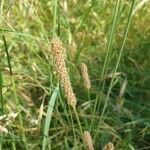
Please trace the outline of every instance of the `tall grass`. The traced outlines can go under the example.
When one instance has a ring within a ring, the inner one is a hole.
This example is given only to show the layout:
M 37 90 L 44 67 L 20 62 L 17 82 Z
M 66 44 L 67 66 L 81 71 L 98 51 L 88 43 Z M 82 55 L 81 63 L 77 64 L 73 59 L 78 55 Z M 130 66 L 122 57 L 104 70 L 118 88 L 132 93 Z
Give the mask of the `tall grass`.
M 15 79 L 13 75 L 11 64 L 10 60 L 10 56 L 8 50 L 7 42 L 4 35 L 3 34 L 3 38 L 5 49 L 4 49 L 6 53 L 8 63 L 10 75 L 11 75 L 12 83 L 13 92 L 17 108 L 17 109 L 19 116 L 19 121 L 21 129 L 22 140 L 23 140 L 25 147 L 26 150 L 27 148 L 27 143 L 26 136 L 24 130 L 23 122 L 23 118 L 21 113 L 20 104 L 17 94 L 16 88 Z M 14 147 L 14 143 L 13 146 L 14 150 L 15 148 Z
M 105 112 L 105 108 L 106 110 L 108 100 L 110 95 L 111 90 L 113 87 L 115 75 L 119 66 L 119 65 L 121 58 L 124 48 L 124 47 L 126 40 L 127 36 L 131 21 L 132 17 L 132 13 L 134 8 L 135 1 L 133 1 L 131 7 L 128 18 L 127 24 L 124 32 L 123 41 L 122 42 L 120 51 L 118 57 L 115 68 L 114 69 L 112 78 L 110 84 L 107 94 L 107 95 L 104 106 L 102 110 L 102 112 L 101 116 L 103 117 L 103 116 Z
M 94 0 L 90 1 L 62 1 L 58 0 L 48 1 L 31 1 L 27 0 L 10 2 L 1 0 L 0 5 L 0 62 L 0 108 L 1 112 L 0 117 L 0 149 L 41 149 L 45 150 L 50 149 L 73 149 L 77 150 L 88 149 L 134 149 L 149 149 L 149 106 L 148 100 L 150 96 L 149 93 L 149 64 L 150 30 L 149 25 L 150 19 L 148 14 L 150 6 L 147 0 L 142 1 L 136 0 L 129 1 L 125 0 L 105 1 L 107 0 L 98 1 Z M 56 50 L 54 55 L 54 43 L 52 39 L 57 39 L 57 36 L 64 46 L 55 46 L 61 49 L 61 58 L 60 51 Z
M 107 49 L 107 51 L 104 62 L 101 74 L 101 78 L 99 82 L 99 86 L 100 86 L 104 77 L 105 74 L 106 76 L 106 72 L 108 67 L 109 58 L 112 46 L 112 44 L 114 36 L 116 26 L 118 17 L 119 8 L 120 4 L 120 0 L 117 0 L 115 5 L 113 17 L 112 25 L 109 38 Z M 96 111 L 96 107 L 99 111 L 100 107 L 100 102 L 97 101 L 102 99 L 98 97 L 100 96 L 97 94 L 96 100 L 94 106 L 93 116 L 95 115 Z M 104 91 L 105 81 L 103 81 L 102 88 L 102 92 Z M 90 128 L 92 128 L 93 121 L 93 117 L 92 118 L 91 124 Z

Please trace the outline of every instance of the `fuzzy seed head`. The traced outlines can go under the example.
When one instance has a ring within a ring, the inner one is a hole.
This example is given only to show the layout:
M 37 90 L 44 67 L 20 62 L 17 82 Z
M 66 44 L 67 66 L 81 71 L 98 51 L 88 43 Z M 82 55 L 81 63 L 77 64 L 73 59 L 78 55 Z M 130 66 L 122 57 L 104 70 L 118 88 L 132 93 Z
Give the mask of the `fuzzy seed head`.
M 108 143 L 104 146 L 103 150 L 114 150 L 114 146 L 113 143 L 110 142 Z
M 84 131 L 84 139 L 87 146 L 88 150 L 94 150 L 93 143 L 90 133 L 88 131 Z
M 53 55 L 55 64 L 55 68 L 57 72 L 59 79 L 61 83 L 62 88 L 63 86 L 64 93 L 67 99 L 68 103 L 69 104 L 73 107 L 75 107 L 77 102 L 75 95 L 73 91 L 69 77 L 66 66 L 64 57 L 63 52 L 63 48 L 61 40 L 58 38 L 53 38 L 51 42 Z
M 85 88 L 88 90 L 90 90 L 91 86 L 91 84 L 89 76 L 88 71 L 86 64 L 82 63 L 81 66 L 81 72 L 84 84 Z

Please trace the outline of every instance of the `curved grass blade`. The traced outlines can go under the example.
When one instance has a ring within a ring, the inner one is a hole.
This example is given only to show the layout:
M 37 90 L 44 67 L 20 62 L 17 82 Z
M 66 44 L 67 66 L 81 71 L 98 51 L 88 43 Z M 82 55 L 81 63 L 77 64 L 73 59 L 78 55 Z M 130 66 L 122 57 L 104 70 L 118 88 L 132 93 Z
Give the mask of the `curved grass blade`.
M 48 108 L 45 120 L 44 131 L 44 135 L 43 139 L 42 150 L 45 150 L 48 143 L 48 134 L 51 121 L 52 115 L 53 110 L 57 96 L 59 92 L 59 86 L 58 84 L 54 91 L 49 101 Z

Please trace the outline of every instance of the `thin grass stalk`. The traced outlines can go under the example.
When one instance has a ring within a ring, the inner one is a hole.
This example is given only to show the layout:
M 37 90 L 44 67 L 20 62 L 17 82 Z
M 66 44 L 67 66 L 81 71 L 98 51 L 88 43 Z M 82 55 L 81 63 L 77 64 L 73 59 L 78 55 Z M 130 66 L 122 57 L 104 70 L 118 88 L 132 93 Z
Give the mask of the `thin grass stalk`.
M 25 145 L 25 149 L 27 149 L 27 142 L 25 132 L 24 130 L 23 119 L 22 115 L 20 111 L 20 104 L 17 94 L 15 80 L 13 74 L 11 65 L 10 58 L 9 54 L 6 40 L 4 35 L 3 34 L 3 38 L 5 49 L 6 54 L 9 67 L 9 69 L 12 81 L 13 92 L 14 94 L 15 100 L 17 107 L 18 114 L 19 118 L 19 122 L 21 127 L 21 131 L 22 139 Z
M 83 142 L 83 146 L 85 146 L 84 134 L 83 131 L 81 123 L 79 117 L 76 107 L 73 107 L 73 112 L 74 110 L 75 115 L 79 128 L 82 138 Z
M 64 108 L 64 113 L 69 124 L 72 124 L 73 131 L 74 143 L 75 148 L 76 150 L 77 140 L 77 139 L 75 131 L 75 126 L 73 120 L 73 114 L 72 116 L 70 105 L 69 107 L 69 111 L 70 117 L 69 117 L 66 107 L 66 105 L 64 105 L 64 102 L 60 96 L 59 94 L 60 103 L 61 101 L 62 108 Z
M 113 40 L 116 27 L 118 16 L 119 8 L 120 4 L 120 0 L 117 0 L 116 3 L 114 13 L 112 25 L 110 33 L 109 40 L 107 48 L 106 52 L 107 51 L 104 62 L 103 69 L 102 67 L 101 79 L 99 85 L 99 87 L 101 83 L 107 70 L 107 68 L 108 66 L 110 53 L 112 49 Z
M 60 11 L 61 7 L 60 4 L 60 0 L 58 0 L 58 11 L 57 9 L 58 14 L 57 19 L 58 17 L 57 21 L 58 19 L 57 23 L 58 21 L 57 26 L 57 36 L 60 36 L 60 21 L 61 9 Z
M 3 40 L 5 48 L 5 52 L 7 57 L 8 67 L 9 67 L 10 75 L 13 75 L 12 69 L 10 61 L 10 57 L 9 54 L 6 40 L 4 34 L 3 35 Z
M 17 106 L 18 115 L 19 117 L 19 121 L 21 129 L 22 139 L 25 145 L 26 150 L 27 148 L 27 141 L 24 129 L 23 120 L 23 119 L 20 109 L 20 103 L 17 95 L 16 86 L 15 80 L 13 74 L 12 76 L 12 80 L 13 92 L 15 97 L 15 101 Z
M 59 98 L 61 105 L 61 107 L 64 108 L 64 113 L 68 122 L 71 123 L 70 119 L 68 115 L 67 108 L 65 107 L 67 107 L 64 103 L 64 102 L 59 94 Z M 69 108 L 70 108 L 70 107 L 69 106 Z
M 114 35 L 118 19 L 118 16 L 120 4 L 121 3 L 120 0 L 117 0 L 116 3 L 115 11 L 114 13 L 113 22 L 110 34 L 109 42 L 108 43 L 107 52 L 105 57 L 104 64 L 102 69 L 101 78 L 99 83 L 99 87 L 100 86 L 102 82 L 102 86 L 101 90 L 103 94 L 104 91 L 105 85 L 105 80 L 103 81 L 105 75 L 106 75 L 109 62 L 109 57 L 111 53 L 113 42 Z M 97 109 L 99 112 L 100 108 L 100 104 L 101 104 L 99 100 Z M 99 99 L 100 101 L 101 100 L 101 95 Z
M 2 150 L 3 144 L 3 136 L 4 135 L 0 136 L 0 150 Z
M 132 17 L 132 13 L 134 8 L 135 0 L 133 0 L 131 6 L 130 11 L 128 17 L 128 19 L 124 33 L 123 39 L 121 47 L 117 61 L 113 74 L 113 77 L 112 77 L 110 85 L 108 91 L 104 105 L 103 109 L 102 110 L 101 117 L 99 122 L 98 129 L 99 130 L 101 122 L 105 112 L 108 102 L 109 97 L 112 89 L 115 77 L 115 74 L 117 71 L 121 58 L 124 48 L 124 47 L 126 40 L 130 25 Z M 96 134 L 94 139 L 96 138 L 97 134 Z
M 77 141 L 75 130 L 75 126 L 73 120 L 73 115 L 72 115 L 70 107 L 69 106 L 69 110 L 71 121 L 71 122 L 73 129 L 74 142 L 75 149 L 76 149 Z
M 113 39 L 114 34 L 116 26 L 117 18 L 120 4 L 120 0 L 117 0 L 116 3 L 114 11 L 113 20 L 113 21 L 109 38 L 108 46 L 107 47 L 107 51 L 103 66 L 101 76 L 101 80 L 100 78 L 99 86 L 98 86 L 99 88 L 101 84 L 105 73 L 106 67 L 108 63 L 108 60 L 112 45 Z M 94 116 L 95 115 L 97 106 L 98 104 L 98 108 L 99 110 L 100 104 L 99 102 L 99 106 L 98 103 L 98 101 L 99 97 L 97 93 L 96 100 L 94 106 L 94 108 L 91 121 L 90 130 L 92 129 Z M 103 83 L 102 88 L 102 92 L 104 89 L 105 83 Z M 101 100 L 101 97 L 100 98 Z
M 103 116 L 104 115 L 107 104 L 111 90 L 112 89 L 115 76 L 115 74 L 117 71 L 121 58 L 124 48 L 125 43 L 127 36 L 131 21 L 132 17 L 132 12 L 134 7 L 135 1 L 133 0 L 130 11 L 128 18 L 127 24 L 125 30 L 123 38 L 122 46 L 121 47 L 117 61 L 113 74 L 113 75 L 109 88 L 106 99 L 102 112 L 101 116 L 102 115 Z
M 20 109 L 20 103 L 17 95 L 16 86 L 15 80 L 13 74 L 12 76 L 12 80 L 13 92 L 15 97 L 15 101 L 17 106 L 18 115 L 19 117 L 19 121 L 21 128 L 21 132 L 23 141 L 25 145 L 25 148 L 28 149 L 27 146 L 27 141 L 24 129 L 23 120 L 23 119 Z
M 90 90 L 87 91 L 88 101 L 92 100 L 91 99 Z
M 0 21 L 4 20 L 3 19 L 3 10 L 4 4 L 4 0 L 1 0 L 0 13 Z
M 55 37 L 56 36 L 56 32 L 57 24 L 56 25 L 57 21 L 57 17 L 58 13 L 57 15 L 58 7 L 58 0 L 53 0 L 53 9 L 54 13 L 53 24 L 52 36 Z
M 70 119 L 69 117 L 66 109 L 66 105 L 64 105 L 64 103 L 61 97 L 60 98 L 60 94 L 59 97 L 61 104 L 64 109 L 64 113 L 68 122 L 71 124 L 72 124 L 73 130 L 74 143 L 74 147 L 75 145 L 76 147 L 77 139 L 75 131 L 75 126 L 73 120 L 73 114 L 72 116 L 70 105 L 69 108 Z
M 42 31 L 45 35 L 47 43 L 48 41 L 49 43 L 49 39 L 45 29 L 43 24 L 39 16 L 37 15 L 39 14 L 36 14 L 38 19 L 37 19 L 39 23 L 41 26 Z
M 0 114 L 3 114 L 4 110 L 4 106 L 3 97 L 2 90 L 3 84 L 2 73 L 0 69 L 0 105 L 1 103 L 0 107 L 1 105 L 0 110 Z
M 83 132 L 81 124 L 77 111 L 78 110 L 74 107 L 73 109 L 78 123 L 80 131 L 83 137 Z
M 12 150 L 16 150 L 16 145 L 14 135 L 12 138 Z

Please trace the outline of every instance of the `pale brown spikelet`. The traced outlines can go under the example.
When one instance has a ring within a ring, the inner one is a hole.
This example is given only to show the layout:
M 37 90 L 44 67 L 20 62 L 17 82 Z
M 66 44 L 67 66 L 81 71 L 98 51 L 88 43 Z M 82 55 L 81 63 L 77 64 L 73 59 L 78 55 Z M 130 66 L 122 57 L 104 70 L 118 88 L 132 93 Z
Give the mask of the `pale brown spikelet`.
M 114 146 L 113 143 L 110 142 L 108 143 L 104 146 L 103 150 L 114 150 Z
M 89 90 L 90 90 L 91 87 L 91 83 L 89 77 L 88 70 L 86 64 L 82 63 L 81 64 L 81 72 L 84 84 L 85 88 Z
M 87 147 L 88 150 L 94 150 L 92 138 L 89 132 L 88 131 L 84 131 L 84 137 L 85 143 Z
M 52 48 L 54 60 L 55 62 L 55 68 L 59 77 L 61 84 L 62 88 L 63 86 L 64 93 L 67 99 L 68 103 L 69 104 L 73 107 L 75 107 L 77 102 L 75 95 L 73 91 L 69 77 L 65 63 L 63 52 L 63 48 L 61 40 L 58 38 L 53 38 L 51 41 Z

